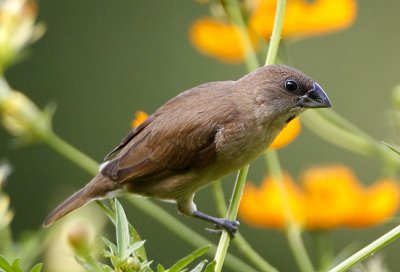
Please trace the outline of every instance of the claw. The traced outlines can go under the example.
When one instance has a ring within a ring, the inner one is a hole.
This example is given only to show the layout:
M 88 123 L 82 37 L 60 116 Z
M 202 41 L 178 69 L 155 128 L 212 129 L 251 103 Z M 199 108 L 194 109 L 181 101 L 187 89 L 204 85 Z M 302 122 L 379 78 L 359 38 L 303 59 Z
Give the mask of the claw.
M 231 239 L 233 239 L 235 236 L 238 230 L 239 225 L 240 225 L 239 221 L 233 220 L 233 221 L 226 219 L 219 219 L 219 222 L 215 224 L 217 230 L 218 229 L 225 229 L 228 233 L 229 234 Z

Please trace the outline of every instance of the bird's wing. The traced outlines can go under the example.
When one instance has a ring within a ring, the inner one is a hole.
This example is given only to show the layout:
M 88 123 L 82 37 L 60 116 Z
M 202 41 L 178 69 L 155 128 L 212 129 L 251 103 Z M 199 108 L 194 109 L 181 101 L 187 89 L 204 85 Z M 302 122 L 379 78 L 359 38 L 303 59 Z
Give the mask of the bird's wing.
M 227 106 L 216 111 L 204 111 L 202 106 L 193 106 L 187 111 L 181 108 L 173 109 L 173 105 L 170 104 L 168 114 L 162 110 L 155 113 L 145 121 L 143 127 L 138 127 L 137 131 L 131 132 L 119 146 L 113 152 L 119 151 L 119 153 L 102 168 L 102 174 L 120 183 L 135 180 L 139 180 L 160 179 L 177 173 L 186 171 L 190 169 L 203 167 L 212 162 L 216 155 L 216 146 L 215 137 L 219 129 L 231 121 L 236 112 L 234 107 Z M 195 102 L 202 103 L 200 100 Z

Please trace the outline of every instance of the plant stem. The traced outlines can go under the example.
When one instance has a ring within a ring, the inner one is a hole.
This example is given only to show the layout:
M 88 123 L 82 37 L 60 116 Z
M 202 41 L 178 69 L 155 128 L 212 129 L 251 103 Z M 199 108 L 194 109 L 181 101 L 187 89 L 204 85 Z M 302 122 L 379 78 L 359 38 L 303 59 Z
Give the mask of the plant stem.
M 400 237 L 400 226 L 396 227 L 370 244 L 354 254 L 333 268 L 328 272 L 338 272 L 347 271 L 349 268 L 365 259 L 366 258 L 387 245 L 395 240 Z
M 249 71 L 256 69 L 260 66 L 256 54 L 252 45 L 247 27 L 241 11 L 239 2 L 236 0 L 229 0 L 225 2 L 227 3 L 226 7 L 227 13 L 230 17 L 232 22 L 238 27 L 238 33 L 241 42 L 244 49 L 247 69 Z
M 373 157 L 377 155 L 391 166 L 397 168 L 400 166 L 400 157 L 396 154 L 390 151 L 386 146 L 374 139 L 332 110 L 323 110 L 315 110 L 307 111 L 301 115 L 306 126 L 317 135 L 325 140 L 350 151 L 367 156 Z
M 278 0 L 277 2 L 277 6 L 275 16 L 273 29 L 270 42 L 266 60 L 265 65 L 267 65 L 274 64 L 277 54 L 281 37 L 281 32 L 283 25 L 285 6 L 286 8 L 286 0 Z
M 241 253 L 260 271 L 267 272 L 277 272 L 279 271 L 262 258 L 251 246 L 239 232 L 233 241 L 233 242 Z M 221 217 L 225 215 L 228 209 L 225 202 L 221 184 L 220 180 L 213 183 L 213 190 L 217 208 L 219 213 Z
M 293 216 L 290 209 L 288 196 L 284 186 L 282 172 L 277 153 L 275 150 L 269 150 L 265 155 L 269 170 L 273 179 L 277 184 L 279 189 L 282 201 L 285 220 L 287 225 L 285 233 L 290 247 L 292 252 L 299 267 L 301 271 L 306 272 L 310 272 L 315 271 L 313 267 L 312 263 L 308 255 L 304 244 L 301 237 L 301 229 L 299 225 L 294 221 Z
M 213 257 L 216 252 L 216 245 L 212 243 L 191 229 L 164 210 L 157 205 L 146 199 L 132 196 L 134 197 L 127 197 L 127 200 L 133 204 L 137 208 L 138 208 L 147 214 L 151 214 L 153 218 L 159 222 L 176 235 L 190 244 L 198 248 L 208 244 L 212 245 L 211 249 L 207 254 Z M 252 272 L 257 271 L 236 257 L 228 253 L 226 256 L 225 264 L 229 267 L 235 271 Z
M 234 188 L 226 219 L 231 220 L 235 220 L 238 210 L 243 191 L 245 184 L 247 175 L 249 168 L 249 164 L 239 171 Z M 214 259 L 216 262 L 215 272 L 218 272 L 222 270 L 222 268 L 230 240 L 230 237 L 227 231 L 223 231 Z
M 65 141 L 53 132 L 49 130 L 49 132 L 43 135 L 43 141 L 60 154 L 68 159 L 91 174 L 95 175 L 98 171 L 98 167 L 99 167 L 98 163 L 74 147 Z

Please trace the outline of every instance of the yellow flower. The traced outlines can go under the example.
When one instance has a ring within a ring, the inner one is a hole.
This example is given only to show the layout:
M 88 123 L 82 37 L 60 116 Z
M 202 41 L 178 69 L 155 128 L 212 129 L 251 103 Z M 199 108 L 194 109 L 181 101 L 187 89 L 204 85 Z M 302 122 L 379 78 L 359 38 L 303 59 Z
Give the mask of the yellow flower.
M 283 38 L 294 37 L 302 37 L 318 35 L 332 32 L 342 30 L 350 26 L 355 21 L 357 10 L 356 0 L 316 0 L 311 2 L 306 0 L 288 0 L 286 6 L 284 23 L 282 31 Z M 250 25 L 252 29 L 262 37 L 269 38 L 272 32 L 273 23 L 276 6 L 276 1 L 272 0 L 259 0 L 259 4 L 250 18 Z
M 48 133 L 51 131 L 51 119 L 54 108 L 49 107 L 42 111 L 26 96 L 22 93 L 11 89 L 4 80 L 0 78 L 0 120 L 2 124 L 9 133 L 20 138 L 21 141 L 30 142 L 40 140 Z
M 284 207 L 281 196 L 280 188 L 277 184 L 271 177 L 264 178 L 264 180 L 260 188 L 256 188 L 253 184 L 247 184 L 244 191 L 239 210 L 240 215 L 244 221 L 254 226 L 261 227 L 284 228 L 286 225 L 286 219 L 284 213 Z M 288 205 L 291 211 L 293 218 L 298 222 L 302 222 L 305 215 L 303 209 L 303 195 L 292 179 L 289 175 L 284 175 L 284 188 L 288 197 Z
M 356 0 L 317 0 L 313 1 L 301 0 L 288 0 L 286 6 L 284 22 L 282 33 L 283 38 L 297 38 L 324 34 L 342 30 L 348 27 L 354 22 L 357 12 L 357 7 Z M 202 53 L 230 63 L 237 63 L 243 60 L 244 56 L 244 50 L 238 34 L 237 26 L 212 18 L 198 19 L 190 28 L 190 39 L 194 46 Z M 272 31 L 276 8 L 276 0 L 258 0 L 246 5 L 243 9 L 244 17 L 248 18 L 247 25 L 250 40 L 255 50 L 257 50 L 260 39 L 269 39 Z
M 73 271 L 75 272 L 86 271 L 76 260 L 75 255 L 90 255 L 97 257 L 101 248 L 100 240 L 96 238 L 102 232 L 106 222 L 102 212 L 93 205 L 86 205 L 86 206 L 73 213 L 52 227 L 46 241 L 46 249 L 44 256 L 47 271 L 68 272 Z
M 392 217 L 396 212 L 399 206 L 399 187 L 397 182 L 392 179 L 381 179 L 370 187 L 366 189 L 360 202 L 358 203 L 357 212 L 345 222 L 345 225 L 349 227 L 357 227 L 370 226 L 384 222 Z
M 137 127 L 148 118 L 148 114 L 146 112 L 142 111 L 138 111 L 136 112 L 135 113 L 135 118 L 131 123 L 131 128 L 135 128 Z
M 293 119 L 278 135 L 270 145 L 269 148 L 277 149 L 285 146 L 292 142 L 299 134 L 301 130 L 301 125 L 300 120 L 297 116 L 297 118 Z
M 367 189 L 361 185 L 351 170 L 344 166 L 331 166 L 329 167 L 314 167 L 307 170 L 301 175 L 301 187 L 296 186 L 289 176 L 285 176 L 284 186 L 287 191 L 288 206 L 295 222 L 305 229 L 329 229 L 341 227 L 366 227 L 379 224 L 391 218 L 396 212 L 399 206 L 399 187 L 396 181 L 392 179 L 386 179 L 380 180 Z M 259 190 L 250 184 L 246 185 L 239 211 L 240 215 L 244 221 L 254 226 L 282 228 L 286 227 L 284 212 L 282 204 L 282 195 L 271 178 L 266 178 Z
M 12 61 L 15 57 L 23 48 L 41 37 L 44 32 L 44 26 L 40 24 L 35 24 L 37 12 L 37 7 L 33 1 L 25 0 L 5 0 L 0 2 L 0 64 L 1 70 Z
M 358 212 L 357 209 L 363 195 L 363 190 L 351 170 L 343 166 L 332 166 L 330 167 L 316 167 L 306 170 L 301 177 L 302 186 L 306 196 L 305 199 L 304 208 L 307 212 L 307 218 L 305 228 L 312 229 L 326 229 L 340 227 L 352 216 Z
M 216 20 L 212 18 L 205 18 L 197 20 L 191 27 L 189 34 L 192 43 L 202 53 L 219 59 L 219 60 L 231 63 L 239 63 L 244 57 L 244 49 L 241 42 L 237 27 L 233 25 Z M 255 48 L 257 41 L 254 35 L 250 37 Z

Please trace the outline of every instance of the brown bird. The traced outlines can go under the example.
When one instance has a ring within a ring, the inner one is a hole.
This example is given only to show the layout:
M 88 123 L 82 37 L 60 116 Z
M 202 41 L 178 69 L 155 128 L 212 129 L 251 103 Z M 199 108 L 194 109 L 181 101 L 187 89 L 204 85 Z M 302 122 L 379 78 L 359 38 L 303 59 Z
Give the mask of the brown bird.
M 43 222 L 46 227 L 72 211 L 93 200 L 110 197 L 125 192 L 176 202 L 179 211 L 186 215 L 203 219 L 215 223 L 217 227 L 226 229 L 232 236 L 237 230 L 239 222 L 210 216 L 197 210 L 193 200 L 194 196 L 197 191 L 211 182 L 219 179 L 243 167 L 258 157 L 268 146 L 285 125 L 307 108 L 331 107 L 328 97 L 318 84 L 300 71 L 283 65 L 270 65 L 258 69 L 235 81 L 220 81 L 203 84 L 188 90 L 168 101 L 125 137 L 119 145 L 107 155 L 106 162 L 102 164 L 97 175 L 85 186 L 57 207 Z

